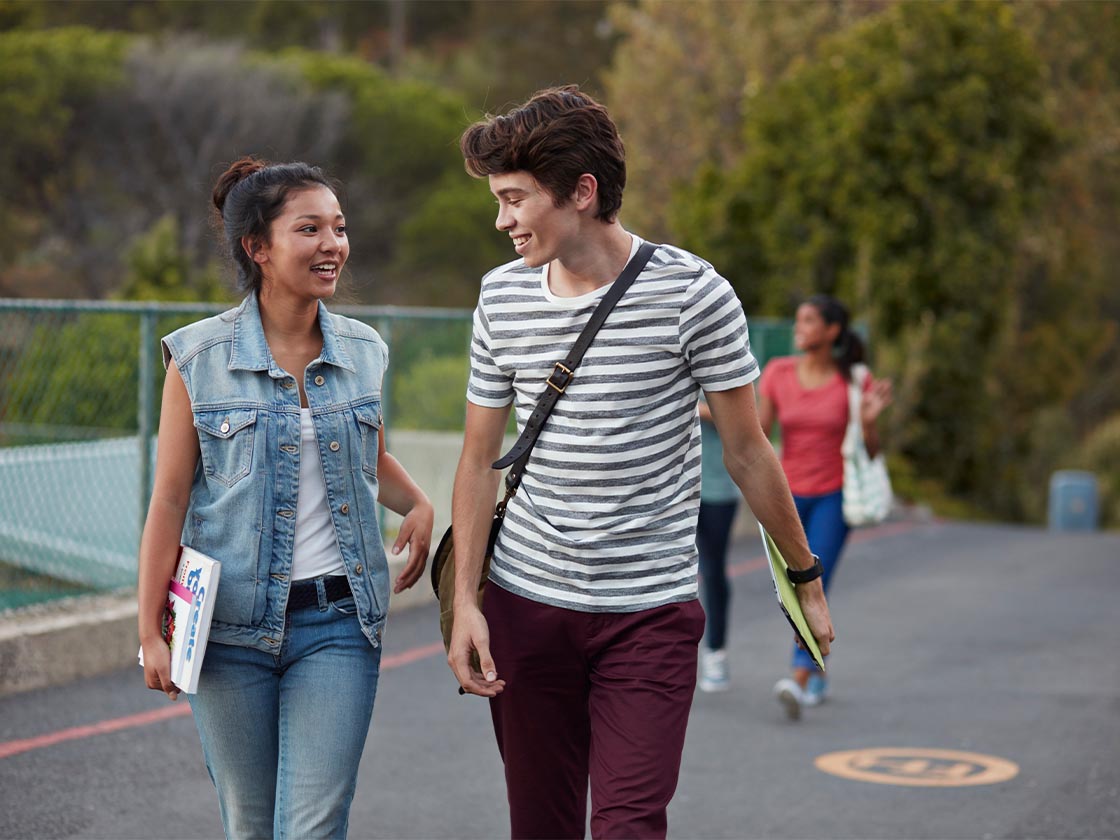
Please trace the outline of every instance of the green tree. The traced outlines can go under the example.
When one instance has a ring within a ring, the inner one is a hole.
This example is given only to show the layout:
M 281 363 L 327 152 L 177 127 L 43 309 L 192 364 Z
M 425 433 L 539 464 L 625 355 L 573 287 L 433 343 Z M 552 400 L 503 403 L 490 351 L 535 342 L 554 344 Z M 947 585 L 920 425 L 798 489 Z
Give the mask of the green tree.
M 425 355 L 417 359 L 407 370 L 407 374 L 396 378 L 393 402 L 397 408 L 392 420 L 394 428 L 442 431 L 460 431 L 464 424 L 464 399 L 469 371 L 469 363 L 465 354 L 439 356 Z
M 470 178 L 461 169 L 444 176 L 413 214 L 400 225 L 393 275 L 409 279 L 414 299 L 432 305 L 456 307 L 473 307 L 478 300 L 479 282 L 485 272 L 514 258 L 508 236 L 497 231 L 493 223 L 496 207 L 486 181 Z
M 493 229 L 493 206 L 464 171 L 457 139 L 472 117 L 461 97 L 424 82 L 395 79 L 376 67 L 354 58 L 289 51 L 283 57 L 296 63 L 310 82 L 319 89 L 345 93 L 350 103 L 350 116 L 338 156 L 339 169 L 347 172 L 345 209 L 353 232 L 355 272 L 362 275 L 378 274 L 375 288 L 377 301 L 444 305 L 475 300 L 480 272 L 489 267 L 499 238 Z
M 1022 269 L 1017 279 L 1024 335 L 1037 334 L 1035 353 L 1081 356 L 1078 363 L 1059 380 L 1074 434 L 1080 438 L 1120 409 L 1120 286 L 1114 277 L 1120 260 L 1120 231 L 1114 223 L 1115 209 L 1120 203 L 1120 39 L 1120 5 L 1112 3 L 1070 3 L 1043 1 L 1013 6 L 1016 18 L 1047 66 L 1052 107 L 1062 131 L 1060 157 L 1051 169 L 1046 198 L 1034 215 L 1022 251 Z M 1050 333 L 1051 346 L 1041 347 L 1042 332 Z
M 82 165 L 77 150 L 83 142 L 89 113 L 98 97 L 122 83 L 126 39 L 116 35 L 77 28 L 38 32 L 0 32 L 0 125 L 4 125 L 4 141 L 0 145 L 0 217 L 9 233 L 0 244 L 0 257 L 9 265 L 30 241 L 42 236 L 49 240 L 69 232 L 65 224 L 43 231 L 51 209 L 65 204 L 71 195 L 87 186 L 90 173 Z
M 733 279 L 742 296 L 769 312 L 788 313 L 794 303 L 815 290 L 838 294 L 869 322 L 882 369 L 896 377 L 897 403 L 892 412 L 892 441 L 925 474 L 939 476 L 951 491 L 972 496 L 995 510 L 1017 513 L 987 446 L 1002 422 L 993 353 L 1006 321 L 1015 257 L 1026 214 L 1036 205 L 1056 143 L 1039 61 L 1006 6 L 993 3 L 897 4 L 823 41 L 814 56 L 794 66 L 783 80 L 753 97 L 746 126 L 744 157 L 726 176 L 710 170 L 677 216 L 686 241 L 719 264 L 737 267 Z
M 181 244 L 178 220 L 173 214 L 168 214 L 155 222 L 148 232 L 135 240 L 126 257 L 127 277 L 117 296 L 125 300 L 182 301 L 224 301 L 230 299 L 229 293 L 224 287 L 217 267 L 212 261 L 201 270 L 196 268 L 193 256 L 184 250 Z
M 884 7 L 882 0 L 839 0 L 830 3 L 699 0 L 679 3 L 644 0 L 635 4 L 616 4 L 610 17 L 621 37 L 605 79 L 608 102 L 627 145 L 628 182 L 623 214 L 628 225 L 653 239 L 672 239 L 677 233 L 672 212 L 682 192 L 692 189 L 705 166 L 718 173 L 734 165 L 746 149 L 742 129 L 757 93 L 771 85 L 791 67 L 809 56 L 821 39 Z M 730 274 L 736 266 L 720 266 Z

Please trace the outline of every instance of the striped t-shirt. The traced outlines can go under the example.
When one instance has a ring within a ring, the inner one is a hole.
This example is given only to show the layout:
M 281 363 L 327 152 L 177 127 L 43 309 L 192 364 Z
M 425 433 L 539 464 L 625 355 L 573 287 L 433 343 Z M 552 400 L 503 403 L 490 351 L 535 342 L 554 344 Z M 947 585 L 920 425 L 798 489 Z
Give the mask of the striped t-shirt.
M 509 504 L 491 564 L 490 580 L 509 591 L 538 602 L 588 612 L 628 612 L 694 599 L 697 595 L 695 534 L 700 488 L 700 436 L 697 404 L 700 390 L 719 391 L 746 385 L 759 376 L 758 364 L 750 351 L 745 315 L 732 287 L 708 263 L 683 250 L 662 244 L 604 323 L 541 431 L 517 492 Z M 486 274 L 474 318 L 468 401 L 495 409 L 513 402 L 519 432 L 535 407 L 555 363 L 564 359 L 608 287 L 580 297 L 559 298 L 549 291 L 547 266 L 530 269 L 519 259 Z

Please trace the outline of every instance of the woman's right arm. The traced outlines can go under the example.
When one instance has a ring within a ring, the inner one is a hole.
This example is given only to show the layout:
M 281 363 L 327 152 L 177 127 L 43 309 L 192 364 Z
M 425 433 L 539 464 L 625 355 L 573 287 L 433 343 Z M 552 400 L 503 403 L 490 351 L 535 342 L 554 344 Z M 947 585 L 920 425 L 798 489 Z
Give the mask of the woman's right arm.
M 138 629 L 145 660 L 145 682 L 150 689 L 163 691 L 174 701 L 179 691 L 170 680 L 170 652 L 161 632 L 162 617 L 167 598 L 168 584 L 175 571 L 181 536 L 200 450 L 188 393 L 173 361 L 168 368 L 163 393 L 157 447 L 157 458 L 153 490 L 140 545 L 138 591 Z

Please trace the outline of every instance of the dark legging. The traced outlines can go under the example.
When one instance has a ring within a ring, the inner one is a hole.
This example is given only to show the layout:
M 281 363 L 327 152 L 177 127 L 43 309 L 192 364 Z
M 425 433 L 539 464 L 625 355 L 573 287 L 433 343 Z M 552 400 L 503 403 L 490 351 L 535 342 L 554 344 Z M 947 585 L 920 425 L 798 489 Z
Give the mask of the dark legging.
M 697 531 L 697 546 L 704 607 L 707 615 L 705 642 L 709 650 L 719 650 L 725 647 L 731 589 L 727 573 L 727 558 L 731 529 L 739 502 L 735 500 L 728 502 L 701 502 L 700 506 Z

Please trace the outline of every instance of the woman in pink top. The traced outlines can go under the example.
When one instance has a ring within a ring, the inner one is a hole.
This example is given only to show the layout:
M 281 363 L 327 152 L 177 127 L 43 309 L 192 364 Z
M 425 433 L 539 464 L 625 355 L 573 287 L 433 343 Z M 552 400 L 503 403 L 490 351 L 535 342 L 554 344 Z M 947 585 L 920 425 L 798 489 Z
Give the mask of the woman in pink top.
M 842 516 L 843 461 L 841 447 L 849 419 L 848 389 L 854 365 L 864 360 L 863 342 L 849 327 L 849 312 L 837 299 L 822 294 L 812 296 L 797 308 L 793 341 L 800 355 L 772 359 L 761 374 L 759 416 L 764 432 L 769 434 L 775 418 L 781 430 L 781 461 L 812 551 L 819 556 L 823 567 L 823 583 L 826 593 L 849 530 Z M 773 690 L 791 718 L 798 719 L 803 705 L 817 705 L 824 699 L 826 683 L 807 652 L 795 647 L 792 664 L 793 677 L 780 679 Z M 872 457 L 880 450 L 876 422 L 880 413 L 892 401 L 890 380 L 873 381 L 869 375 L 864 381 L 860 415 L 866 447 Z

